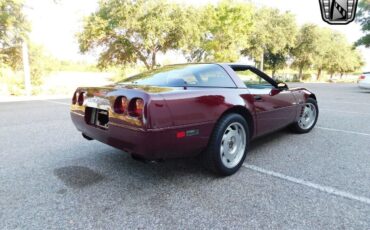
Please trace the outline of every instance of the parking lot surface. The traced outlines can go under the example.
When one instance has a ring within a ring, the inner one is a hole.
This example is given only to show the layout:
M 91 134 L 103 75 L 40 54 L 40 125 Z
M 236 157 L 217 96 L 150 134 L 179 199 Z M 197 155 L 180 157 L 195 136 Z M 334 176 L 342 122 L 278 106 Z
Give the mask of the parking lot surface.
M 291 87 L 303 86 L 316 93 L 320 109 L 319 119 L 316 128 L 310 133 L 303 135 L 292 134 L 286 129 L 253 141 L 242 170 L 230 177 L 219 178 L 203 169 L 197 159 L 177 159 L 154 164 L 135 161 L 128 154 L 98 142 L 85 140 L 72 124 L 69 115 L 69 100 L 52 100 L 0 103 L 0 229 L 59 229 L 63 228 L 102 229 L 176 229 L 180 228 L 193 229 L 213 228 L 244 229 L 250 228 L 271 229 L 370 229 L 370 91 L 360 90 L 355 84 L 291 84 Z

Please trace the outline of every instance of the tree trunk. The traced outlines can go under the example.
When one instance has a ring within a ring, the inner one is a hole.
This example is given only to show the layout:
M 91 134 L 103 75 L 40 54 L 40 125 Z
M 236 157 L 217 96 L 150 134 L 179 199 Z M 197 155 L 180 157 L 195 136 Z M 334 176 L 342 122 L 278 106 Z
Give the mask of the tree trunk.
M 261 57 L 260 70 L 263 71 L 264 69 L 264 53 L 263 51 Z
M 152 69 L 151 68 L 150 66 L 145 59 L 143 60 L 142 61 L 147 69 L 148 70 Z
M 28 47 L 25 41 L 23 41 L 22 46 L 22 55 L 23 61 L 24 79 L 26 94 L 26 96 L 30 96 L 31 94 L 31 80 L 30 69 L 29 58 L 29 54 Z
M 154 69 L 156 65 L 156 52 L 154 51 L 153 50 L 152 57 L 151 69 Z
M 144 56 L 140 51 L 141 50 L 139 50 L 135 47 L 133 47 L 139 58 L 139 60 L 141 60 L 144 64 L 148 71 L 149 69 L 150 71 L 151 67 L 148 63 L 147 61 L 147 57 Z
M 320 79 L 321 74 L 322 70 L 323 69 L 319 68 L 317 74 L 317 81 L 321 80 Z
M 275 79 L 275 77 L 276 69 L 273 69 L 272 72 L 272 78 Z
M 299 67 L 299 76 L 298 77 L 299 81 L 301 81 L 303 76 L 303 67 Z

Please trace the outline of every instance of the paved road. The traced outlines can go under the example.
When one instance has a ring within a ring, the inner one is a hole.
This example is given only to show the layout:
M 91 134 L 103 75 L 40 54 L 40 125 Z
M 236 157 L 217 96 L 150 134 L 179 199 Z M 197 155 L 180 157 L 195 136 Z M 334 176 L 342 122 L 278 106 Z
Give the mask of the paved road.
M 227 228 L 296 229 L 370 229 L 370 92 L 359 90 L 355 85 L 341 84 L 305 84 L 304 86 L 316 92 L 321 110 L 317 127 L 309 134 L 297 135 L 284 130 L 255 141 L 242 169 L 234 177 L 218 178 L 202 169 L 196 159 L 174 160 L 156 164 L 145 164 L 133 160 L 125 153 L 95 141 L 86 142 L 75 129 L 69 119 L 67 100 L 0 103 L 0 229 L 31 229 L 92 228 L 109 229 L 113 228 L 168 229 L 187 228 L 191 229 L 210 228 L 216 229 Z

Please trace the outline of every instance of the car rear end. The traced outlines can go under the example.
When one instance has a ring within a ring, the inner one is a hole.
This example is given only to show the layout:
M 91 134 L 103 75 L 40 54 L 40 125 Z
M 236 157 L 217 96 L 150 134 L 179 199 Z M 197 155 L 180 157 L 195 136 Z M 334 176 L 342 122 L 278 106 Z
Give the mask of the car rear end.
M 76 127 L 83 135 L 86 139 L 94 139 L 118 148 L 128 151 L 142 151 L 139 146 L 134 146 L 130 143 L 124 143 L 129 142 L 132 137 L 136 137 L 136 139 L 140 139 L 141 134 L 146 128 L 143 104 L 148 100 L 148 95 L 137 92 L 134 94 L 129 90 L 116 90 L 113 88 L 103 87 L 101 88 L 78 88 L 73 96 L 71 108 L 71 119 Z M 123 133 L 119 131 L 124 127 L 127 131 Z
M 208 142 L 203 136 L 190 136 L 185 138 L 181 135 L 191 128 L 186 129 L 182 126 L 175 126 L 166 102 L 160 92 L 166 89 L 161 88 L 147 87 L 124 87 L 115 86 L 111 87 L 78 88 L 73 96 L 71 108 L 71 118 L 75 126 L 83 135 L 87 139 L 94 139 L 132 154 L 138 157 L 148 159 L 159 159 L 195 155 Z M 203 131 L 206 127 L 199 126 L 195 128 L 206 135 L 210 134 Z
M 366 72 L 364 73 L 360 76 L 358 80 L 358 84 L 360 88 L 370 89 L 370 72 Z

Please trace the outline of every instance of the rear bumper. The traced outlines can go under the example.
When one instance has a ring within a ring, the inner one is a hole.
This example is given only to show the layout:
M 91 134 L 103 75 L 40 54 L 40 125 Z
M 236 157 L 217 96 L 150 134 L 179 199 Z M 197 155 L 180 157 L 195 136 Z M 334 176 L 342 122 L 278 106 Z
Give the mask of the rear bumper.
M 172 158 L 192 156 L 199 154 L 207 146 L 209 137 L 212 131 L 213 124 L 209 123 L 195 125 L 152 130 L 145 130 L 127 127 L 116 123 L 109 123 L 108 129 L 103 129 L 88 125 L 85 121 L 83 114 L 71 111 L 71 118 L 74 124 L 79 131 L 92 138 L 99 141 L 122 150 L 139 156 L 146 159 L 155 159 Z M 180 131 L 193 130 L 195 129 L 199 131 L 199 135 L 186 137 L 178 139 L 175 134 Z
M 359 85 L 360 88 L 363 88 L 370 89 L 370 83 L 366 82 L 362 82 L 360 81 L 358 85 Z

